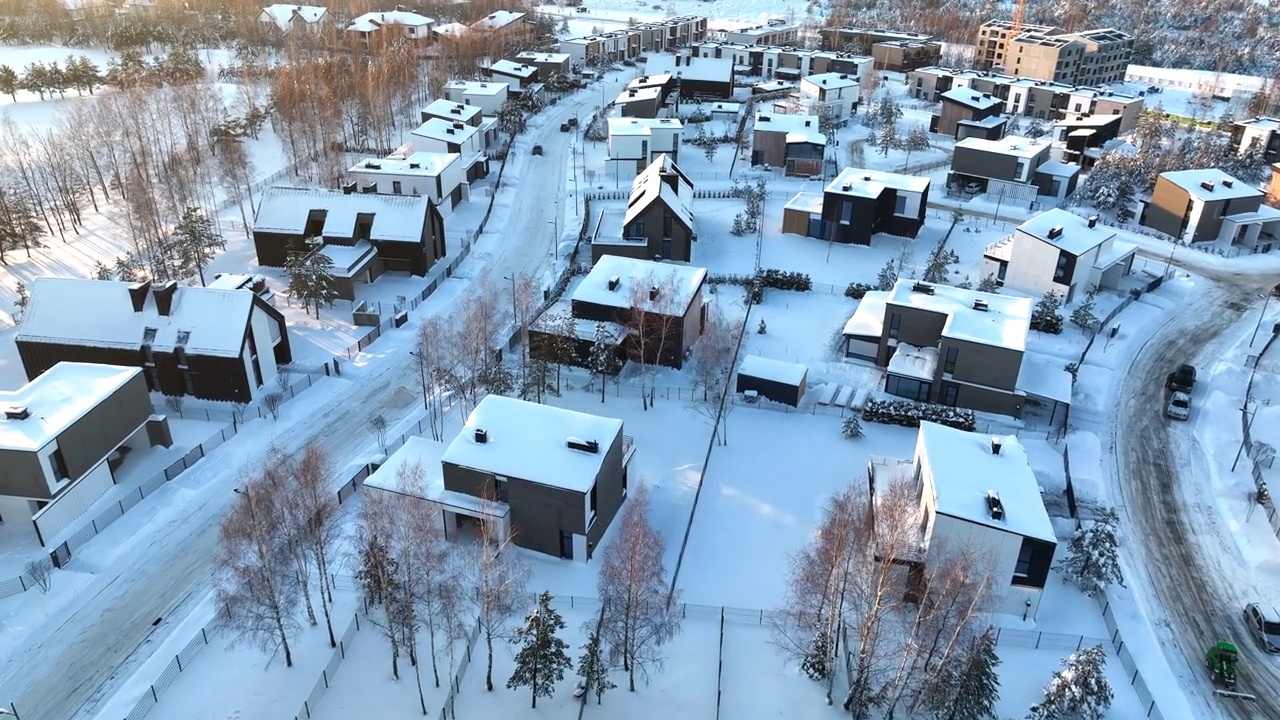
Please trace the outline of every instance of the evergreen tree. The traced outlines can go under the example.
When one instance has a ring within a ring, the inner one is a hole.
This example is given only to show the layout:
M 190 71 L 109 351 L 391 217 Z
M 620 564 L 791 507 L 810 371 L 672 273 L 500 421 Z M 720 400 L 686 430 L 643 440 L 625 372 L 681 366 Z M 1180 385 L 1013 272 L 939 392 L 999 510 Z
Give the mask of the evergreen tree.
M 95 264 L 92 277 L 97 280 L 110 280 L 114 279 L 114 271 L 99 260 L 94 263 Z
M 1066 556 L 1058 567 L 1067 578 L 1077 584 L 1085 595 L 1092 596 L 1102 592 L 1112 583 L 1123 585 L 1123 578 L 1119 559 L 1117 529 L 1118 515 L 1114 509 L 1105 508 L 1098 511 L 1097 516 L 1093 522 L 1077 530 L 1069 542 Z
M 924 126 L 920 125 L 914 125 L 904 139 L 902 144 L 907 153 L 904 163 L 909 163 L 911 153 L 916 152 L 924 151 L 930 148 L 928 133 Z
M 617 344 L 615 340 L 605 327 L 604 323 L 598 322 L 596 326 L 595 339 L 588 360 L 588 370 L 600 379 L 602 404 L 605 400 L 605 390 L 608 378 L 618 372 L 620 365 L 616 352 Z
M 876 289 L 882 291 L 890 291 L 899 278 L 899 269 L 893 260 L 888 260 L 878 273 L 876 285 Z
M 8 95 L 14 103 L 16 100 L 16 92 L 20 87 L 20 78 L 16 72 L 8 65 L 0 65 L 0 94 Z
M 318 319 L 322 305 L 331 305 L 338 297 L 332 272 L 334 262 L 326 255 L 318 249 L 308 253 L 290 252 L 286 260 L 285 274 L 289 279 L 289 294 L 302 300 L 305 309 L 309 309 L 313 304 Z
M 198 207 L 187 207 L 183 212 L 180 220 L 174 229 L 171 239 L 174 257 L 174 265 L 180 275 L 188 275 L 193 271 L 198 275 L 202 286 L 206 285 L 204 271 L 216 252 L 225 249 L 226 243 L 213 222 Z
M 583 654 L 579 660 L 577 672 L 586 691 L 594 693 L 597 699 L 597 705 L 602 704 L 602 696 L 607 691 L 616 688 L 616 684 L 610 678 L 608 666 L 603 656 L 600 637 L 594 629 L 589 635 L 586 643 L 583 647 Z
M 557 611 L 550 606 L 552 596 L 545 590 L 539 596 L 537 609 L 528 616 L 525 624 L 513 632 L 512 643 L 521 646 L 515 658 L 516 667 L 507 683 L 509 689 L 527 687 L 531 688 L 532 706 L 535 710 L 538 697 L 553 697 L 556 683 L 563 679 L 565 670 L 572 668 L 572 662 L 567 653 L 567 643 L 555 634 L 567 626 Z
M 1113 692 L 1105 674 L 1106 656 L 1101 644 L 1074 653 L 1062 661 L 1063 668 L 1056 672 L 1044 691 L 1044 700 L 1030 708 L 1026 720 L 1103 720 L 1113 700 Z
M 397 571 L 397 563 L 386 544 L 375 535 L 368 538 L 361 547 L 359 568 L 356 573 L 356 579 L 360 585 L 364 600 L 369 606 L 380 606 L 393 595 L 394 581 Z
M 992 293 L 998 293 L 1000 288 L 999 282 L 994 274 L 988 274 L 981 279 L 977 287 L 977 291 Z
M 851 439 L 856 439 L 864 436 L 864 432 L 857 414 L 851 414 L 844 419 L 842 423 L 842 433 L 844 437 Z
M 940 706 L 934 706 L 934 716 L 940 720 L 993 720 L 997 719 L 996 708 L 1000 692 L 1000 684 L 997 669 L 1001 662 L 996 652 L 995 634 L 992 628 L 987 628 L 968 648 L 953 667 L 944 666 L 941 671 L 950 690 Z
M 1039 118 L 1034 118 L 1029 124 L 1023 133 L 1025 137 L 1033 140 L 1044 136 L 1046 133 L 1043 123 Z
M 830 659 L 832 653 L 830 639 L 825 631 L 819 630 L 815 635 L 809 649 L 802 662 L 801 669 L 812 681 L 823 681 L 830 677 L 832 670 Z
M 891 122 L 886 122 L 881 131 L 877 144 L 883 156 L 887 156 L 890 150 L 895 149 L 899 144 L 898 134 L 896 126 L 896 120 Z
M 498 109 L 497 119 L 500 130 L 512 137 L 524 131 L 527 126 L 527 120 L 524 110 L 515 103 L 509 100 Z
M 24 90 L 37 93 L 43 102 L 45 95 L 50 89 L 48 68 L 42 63 L 37 62 L 29 64 L 25 67 L 18 88 Z
M 57 92 L 60 97 L 65 97 L 65 90 L 71 87 L 67 73 L 56 61 L 48 63 L 46 70 L 47 83 L 50 94 Z
M 931 251 L 926 261 L 926 266 L 922 278 L 925 282 L 936 283 L 947 283 L 950 273 L 950 265 L 959 261 L 958 254 L 946 247 L 947 236 L 943 235 Z
M 18 281 L 15 287 L 17 297 L 15 304 L 17 319 L 20 322 L 25 313 L 29 303 L 29 293 L 26 286 L 23 282 Z
M 1094 312 L 1095 303 L 1092 296 L 1074 309 L 1070 317 L 1070 322 L 1085 332 L 1094 332 L 1098 329 L 1099 321 Z
M 1059 311 L 1062 305 L 1061 299 L 1054 291 L 1047 291 L 1033 308 L 1030 324 L 1031 329 L 1052 334 L 1061 334 L 1063 327 L 1063 318 Z
M 25 249 L 27 257 L 31 258 L 31 249 L 43 246 L 40 240 L 46 228 L 39 221 L 34 201 L 26 191 L 6 188 L 0 184 L 0 264 L 7 265 L 6 252 Z

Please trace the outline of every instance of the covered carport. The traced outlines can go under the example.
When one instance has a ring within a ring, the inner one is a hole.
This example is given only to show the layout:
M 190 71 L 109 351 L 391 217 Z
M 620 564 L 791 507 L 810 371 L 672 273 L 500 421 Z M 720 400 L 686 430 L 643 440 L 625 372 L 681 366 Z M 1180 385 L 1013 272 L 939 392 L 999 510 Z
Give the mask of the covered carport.
M 1016 390 L 1027 397 L 1029 402 L 1024 405 L 1023 418 L 1028 415 L 1027 409 L 1033 402 L 1045 408 L 1047 423 L 1052 426 L 1064 423 L 1070 406 L 1073 381 L 1072 374 L 1065 369 L 1066 363 L 1059 358 L 1033 353 L 1026 353 L 1023 358 L 1016 385 Z

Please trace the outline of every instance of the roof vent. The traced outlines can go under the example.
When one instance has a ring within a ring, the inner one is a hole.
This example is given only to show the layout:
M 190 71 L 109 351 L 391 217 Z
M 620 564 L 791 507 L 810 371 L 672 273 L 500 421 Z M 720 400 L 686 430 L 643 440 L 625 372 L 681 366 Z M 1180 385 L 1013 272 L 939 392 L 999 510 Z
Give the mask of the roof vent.
M 476 443 L 480 444 L 484 444 L 488 442 L 489 436 L 487 431 L 477 427 L 474 431 L 474 438 Z
M 935 295 L 935 287 L 926 283 L 918 282 L 913 284 L 912 289 L 913 292 L 918 292 L 924 294 L 931 295 Z
M 411 169 L 420 169 L 422 165 L 418 162 L 410 162 L 408 166 L 410 170 Z
M 1200 182 L 1200 187 L 1208 191 L 1212 192 L 1215 187 L 1214 182 L 1205 180 Z
M 457 129 L 462 129 L 466 126 L 461 122 L 453 122 L 453 127 Z
M 1089 228 L 1095 228 L 1099 219 L 1099 215 L 1092 215 L 1087 218 L 1087 224 Z
M 367 161 L 365 165 L 367 169 L 377 170 L 381 170 L 381 163 L 376 163 L 372 161 Z
M 988 301 L 981 299 L 975 299 L 973 302 L 973 309 L 979 311 L 985 312 L 989 310 L 989 305 Z
M 804 123 L 805 128 L 806 127 L 810 127 L 811 125 L 811 121 L 806 119 Z
M 7 420 L 23 420 L 28 419 L 30 415 L 28 407 L 24 405 L 9 405 L 4 408 L 4 415 Z
M 1001 438 L 998 436 L 991 436 L 991 449 L 993 455 L 1000 455 L 1001 453 L 1003 443 Z
M 659 294 L 659 288 L 655 285 L 650 287 L 648 295 L 650 302 L 657 301 Z
M 1005 513 L 1003 505 L 997 493 L 989 490 L 987 496 L 987 503 L 990 515 L 993 520 L 1003 521 Z
M 852 184 L 848 183 L 842 185 L 842 191 L 847 192 L 851 191 L 852 187 Z
M 1058 225 L 1050 228 L 1048 232 L 1048 239 L 1055 239 L 1062 236 L 1064 230 L 1062 226 Z
M 863 181 L 870 182 L 872 181 L 872 176 L 868 174 L 863 176 Z
M 1225 188 L 1233 188 L 1233 180 L 1228 178 L 1224 178 L 1221 182 Z
M 610 291 L 615 291 L 618 289 L 620 282 L 620 276 L 611 276 L 607 282 L 607 289 Z
M 570 449 L 576 450 L 593 454 L 597 454 L 599 450 L 599 442 L 594 440 L 587 441 L 572 436 L 567 438 L 566 442 L 566 446 Z
M 352 181 L 348 183 L 343 185 L 342 188 L 343 194 L 352 194 L 355 192 L 357 185 L 357 181 Z

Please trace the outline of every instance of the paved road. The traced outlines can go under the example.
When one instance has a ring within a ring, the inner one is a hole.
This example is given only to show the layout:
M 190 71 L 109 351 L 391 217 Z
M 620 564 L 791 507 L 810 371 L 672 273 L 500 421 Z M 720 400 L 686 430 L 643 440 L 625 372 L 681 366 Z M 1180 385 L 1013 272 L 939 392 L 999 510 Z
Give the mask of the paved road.
M 1225 336 L 1246 313 L 1257 312 L 1258 290 L 1272 284 L 1253 273 L 1201 267 L 1214 281 L 1206 290 L 1190 298 L 1190 306 L 1179 311 L 1139 352 L 1122 385 L 1120 400 L 1117 404 L 1116 457 L 1123 515 L 1140 545 L 1129 549 L 1133 568 L 1139 568 L 1156 597 L 1147 599 L 1165 610 L 1176 647 L 1168 659 L 1175 673 L 1201 685 L 1195 690 L 1217 704 L 1209 709 L 1238 719 L 1280 718 L 1280 676 L 1275 672 L 1273 662 L 1247 641 L 1240 615 L 1242 603 L 1221 565 L 1233 556 L 1229 531 L 1218 526 L 1218 512 L 1211 498 L 1191 504 L 1181 485 L 1206 477 L 1208 457 L 1191 424 L 1164 422 L 1162 412 L 1165 401 L 1164 378 L 1178 363 L 1190 361 L 1203 368 L 1211 366 L 1234 338 Z M 1204 649 L 1221 638 L 1235 638 L 1241 651 L 1240 687 L 1259 696 L 1258 703 L 1213 698 L 1203 659 Z
M 133 656 L 154 631 L 155 618 L 174 619 L 212 587 L 212 558 L 216 548 L 218 520 L 230 505 L 239 474 L 258 462 L 268 443 L 242 435 L 183 475 L 172 491 L 156 494 L 131 511 L 131 517 L 145 516 L 147 525 L 136 537 L 116 536 L 132 523 L 126 520 L 94 540 L 70 567 L 93 570 L 95 576 L 65 610 L 36 628 L 8 633 L 0 662 L 0 702 L 12 701 L 27 718 L 58 720 L 90 717 L 94 708 L 114 691 L 142 658 Z M 559 124 L 572 114 L 586 120 L 602 94 L 595 86 L 543 112 L 542 124 L 529 130 L 515 144 L 482 246 L 456 277 L 484 278 L 497 293 L 505 291 L 504 275 L 537 270 L 548 263 L 554 243 L 552 230 L 557 208 L 567 209 L 565 177 L 571 164 L 568 148 L 580 133 L 559 133 Z M 304 419 L 275 433 L 271 441 L 286 452 L 296 452 L 313 440 L 325 447 L 336 469 L 367 456 L 374 448 L 367 424 L 374 414 L 382 414 L 393 427 L 418 409 L 417 373 L 408 354 L 397 353 L 369 359 L 369 366 L 347 378 Z M 113 553 L 104 544 L 132 542 L 128 551 Z M 544 146 L 542 158 L 527 154 L 534 143 Z M 39 594 L 27 593 L 24 602 L 40 603 Z M 389 340 L 370 346 L 376 356 Z M 99 550 L 105 559 L 99 567 L 92 566 Z M 295 403 L 311 402 L 305 392 Z M 414 332 L 413 325 L 398 332 Z

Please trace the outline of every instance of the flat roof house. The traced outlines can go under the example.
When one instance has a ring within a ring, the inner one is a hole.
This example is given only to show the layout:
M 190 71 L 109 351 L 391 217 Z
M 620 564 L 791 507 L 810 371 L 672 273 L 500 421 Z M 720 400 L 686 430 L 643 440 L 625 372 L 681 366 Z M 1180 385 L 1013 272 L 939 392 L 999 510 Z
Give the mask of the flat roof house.
M 515 545 L 557 557 L 588 562 L 625 499 L 628 487 L 628 468 L 635 449 L 631 438 L 623 434 L 623 421 L 490 394 L 474 409 L 456 438 L 449 445 L 413 436 L 364 482 L 369 489 L 414 495 L 437 506 L 448 536 L 453 536 L 469 523 L 495 523 L 497 537 L 509 538 Z M 404 465 L 420 464 L 426 472 L 426 482 L 418 487 L 404 487 L 399 476 Z
M 652 75 L 670 73 L 675 79 L 676 87 L 682 98 L 731 99 L 734 91 L 735 65 L 731 59 L 704 58 L 682 53 L 672 54 L 649 55 L 645 65 L 645 74 Z
M 1158 176 L 1150 201 L 1144 204 L 1139 220 L 1140 224 L 1167 234 L 1184 243 L 1216 241 L 1267 252 L 1280 236 L 1280 210 L 1263 204 L 1264 195 L 1262 191 L 1215 168 L 1165 172 Z
M 1248 152 L 1251 145 L 1255 143 L 1262 151 L 1264 160 L 1269 163 L 1280 161 L 1280 119 L 1261 116 L 1235 122 L 1231 127 L 1231 139 L 1233 147 L 1242 155 Z
M 826 27 L 820 30 L 823 50 L 841 51 L 865 54 L 870 54 L 872 47 L 876 44 L 886 42 L 925 42 L 936 39 L 933 35 L 908 31 L 868 28 L 853 26 Z
M 515 62 L 510 60 L 502 59 L 492 63 L 489 68 L 490 74 L 493 81 L 507 84 L 510 92 L 525 89 L 538 82 L 539 78 L 538 68 L 533 65 Z
M 870 53 L 877 67 L 893 72 L 908 72 L 917 68 L 932 66 L 941 61 L 943 46 L 941 42 L 932 40 L 924 41 L 893 40 L 893 41 L 878 42 L 871 47 Z
M 608 157 L 613 162 L 634 163 L 635 172 L 640 172 L 661 156 L 666 155 L 674 162 L 678 162 L 683 129 L 682 121 L 674 118 L 646 118 L 624 117 L 607 119 L 608 136 Z
M 568 74 L 572 71 L 570 54 L 564 53 L 555 53 L 527 51 L 515 55 L 515 61 L 537 68 L 539 80 L 545 82 L 552 76 L 556 74 Z
M 179 286 L 174 281 L 154 286 L 149 282 L 135 283 L 41 276 L 32 283 L 30 302 L 14 341 L 28 379 L 33 380 L 61 362 L 90 363 L 142 368 L 147 389 L 167 395 L 248 403 L 277 375 L 277 366 L 292 361 L 284 315 L 252 291 Z
M 327 190 L 276 186 L 265 191 L 254 219 L 252 233 L 259 263 L 271 267 L 284 267 L 291 252 L 323 251 L 334 263 L 335 288 L 344 299 L 355 300 L 355 284 L 372 282 L 386 270 L 423 276 L 434 263 L 445 255 L 444 219 L 427 196 L 376 194 L 372 192 L 355 192 L 355 182 L 342 190 Z M 307 243 L 314 237 L 322 239 L 319 249 Z
M 693 242 L 697 239 L 691 206 L 693 199 L 693 184 L 666 154 L 657 157 L 633 182 L 630 196 L 619 232 L 615 235 L 602 233 L 592 239 L 591 249 L 593 262 L 598 262 L 604 255 L 618 255 L 645 260 L 656 259 L 686 262 L 691 260 Z
M 988 92 L 980 92 L 966 88 L 954 88 L 941 94 L 942 107 L 939 115 L 935 116 L 932 131 L 960 139 L 967 137 L 976 136 L 994 140 L 1003 136 L 1004 124 L 999 117 L 1003 107 L 1003 101 Z
M 867 470 L 872 498 L 903 482 L 920 497 L 923 563 L 945 562 L 948 554 L 968 546 L 988 550 L 995 562 L 993 591 L 999 601 L 998 612 L 1032 618 L 1036 616 L 1057 547 L 1057 539 L 1040 494 L 1040 487 L 1025 452 L 1016 436 L 992 436 L 968 432 L 925 421 L 921 423 L 912 460 L 872 456 Z
M 784 168 L 786 175 L 808 177 L 821 174 L 827 139 L 826 135 L 819 131 L 820 118 L 812 115 L 786 115 L 774 113 L 757 112 L 754 122 L 751 164 Z
M 466 105 L 473 105 L 480 108 L 483 115 L 490 116 L 496 116 L 503 104 L 507 101 L 510 86 L 505 82 L 491 82 L 452 80 L 445 85 L 445 96 L 450 101 Z
M 348 170 L 348 175 L 362 188 L 372 188 L 372 192 L 380 194 L 426 196 L 440 212 L 442 217 L 446 217 L 465 199 L 467 185 L 466 170 L 458 153 L 416 152 L 396 152 L 385 158 L 370 158 L 361 161 Z
M 1137 246 L 1120 240 L 1113 229 L 1099 223 L 1096 216 L 1085 218 L 1065 210 L 1055 208 L 1037 215 L 1018 226 L 1010 236 L 988 246 L 984 253 L 982 275 L 995 277 L 998 285 L 1034 295 L 1055 292 L 1068 304 L 1094 289 L 1117 288 L 1122 277 L 1130 272 Z
M 1054 124 L 1053 136 L 1060 150 L 1062 160 L 1069 163 L 1077 164 L 1086 169 L 1091 168 L 1104 151 L 1119 135 L 1123 116 L 1115 115 L 1068 115 Z
M 621 116 L 629 118 L 652 119 L 657 118 L 664 103 L 664 89 L 658 85 L 648 87 L 630 87 L 623 89 L 615 99 L 613 104 L 618 107 Z
M 459 119 L 450 120 L 435 116 L 431 116 L 409 133 L 409 144 L 413 151 L 459 155 L 468 183 L 488 176 L 489 167 L 486 151 L 489 128 L 497 127 L 492 118 L 484 118 L 479 125 L 473 125 Z
M 613 323 L 628 329 L 624 343 L 628 356 L 646 363 L 681 368 L 687 352 L 701 335 L 705 322 L 703 287 L 707 274 L 704 268 L 682 264 L 644 260 L 613 255 L 601 256 L 571 295 L 572 316 L 577 319 Z
M 975 183 L 979 192 L 1010 202 L 1034 203 L 1042 195 L 1062 201 L 1075 189 L 1080 167 L 1051 160 L 1053 144 L 1051 139 L 1008 136 L 999 140 L 970 137 L 956 143 L 948 183 L 952 186 L 967 187 Z
M 907 399 L 1020 417 L 1027 394 L 1018 385 L 1030 323 L 1032 300 L 915 281 L 901 278 L 884 299 L 876 358 L 877 365 L 887 368 L 884 392 Z M 873 328 L 875 317 L 861 317 L 861 305 L 854 315 L 861 327 Z
M 873 234 L 884 233 L 905 237 L 915 237 L 924 221 L 930 183 L 929 178 L 856 168 L 845 168 L 825 189 L 823 195 L 801 192 L 784 206 L 783 231 L 837 242 L 870 245 Z
M 858 77 L 844 73 L 837 73 L 831 72 L 801 78 L 798 95 L 801 106 L 805 108 L 805 114 L 816 115 L 823 110 L 829 111 L 835 119 L 842 121 L 853 116 L 858 106 L 860 98 L 860 85 Z

